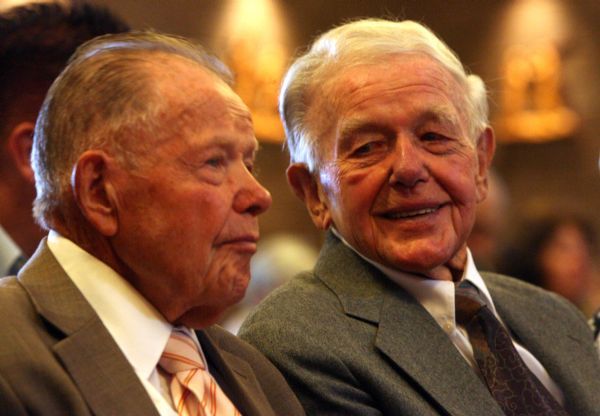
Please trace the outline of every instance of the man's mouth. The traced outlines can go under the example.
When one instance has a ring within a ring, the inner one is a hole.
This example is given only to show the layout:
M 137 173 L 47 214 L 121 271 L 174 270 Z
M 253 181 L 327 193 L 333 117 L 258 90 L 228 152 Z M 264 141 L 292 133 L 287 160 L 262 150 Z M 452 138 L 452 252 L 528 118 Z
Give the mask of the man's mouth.
M 443 205 L 433 207 L 418 209 L 410 211 L 392 212 L 387 213 L 383 214 L 383 218 L 394 220 L 398 219 L 402 219 L 413 218 L 423 216 L 437 212 Z
M 229 236 L 216 245 L 220 247 L 227 247 L 232 248 L 238 251 L 248 252 L 253 254 L 256 250 L 259 237 L 258 233 L 252 232 L 242 234 Z

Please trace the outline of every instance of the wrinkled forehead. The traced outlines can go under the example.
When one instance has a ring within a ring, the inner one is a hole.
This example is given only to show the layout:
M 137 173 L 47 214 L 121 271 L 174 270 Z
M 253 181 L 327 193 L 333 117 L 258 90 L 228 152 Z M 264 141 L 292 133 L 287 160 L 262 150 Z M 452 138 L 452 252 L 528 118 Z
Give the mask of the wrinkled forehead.
M 422 83 L 427 83 L 441 90 L 445 90 L 449 96 L 458 99 L 465 94 L 465 86 L 461 80 L 435 59 L 423 53 L 397 53 L 366 62 L 339 66 L 331 65 L 323 71 L 319 78 L 320 82 L 312 88 L 311 93 L 314 105 L 327 104 L 335 108 L 344 103 L 347 96 L 376 84 L 383 78 L 387 81 L 391 81 L 407 85 Z M 463 106 L 460 99 L 456 106 Z
M 197 64 L 189 62 L 180 58 L 175 58 L 169 69 L 169 76 L 165 78 L 160 78 L 160 88 L 164 103 L 164 112 L 182 113 L 176 117 L 184 117 L 189 123 L 189 127 L 198 127 L 218 124 L 233 125 L 236 129 L 245 130 L 252 130 L 252 118 L 249 109 L 229 85 L 213 73 Z
M 155 85 L 167 99 L 175 101 L 184 102 L 188 99 L 195 100 L 200 96 L 204 96 L 208 99 L 212 98 L 216 92 L 234 101 L 239 98 L 231 89 L 229 85 L 213 72 L 209 69 L 204 67 L 200 64 L 189 59 L 177 55 L 161 54 L 156 54 L 153 58 L 152 62 L 148 64 L 148 68 L 153 78 Z
M 252 117 L 249 109 L 239 96 L 226 84 L 218 79 L 214 86 L 213 100 L 208 102 L 207 105 L 211 108 L 206 108 L 206 114 L 215 117 L 229 117 L 238 122 L 240 126 L 247 126 L 252 127 Z

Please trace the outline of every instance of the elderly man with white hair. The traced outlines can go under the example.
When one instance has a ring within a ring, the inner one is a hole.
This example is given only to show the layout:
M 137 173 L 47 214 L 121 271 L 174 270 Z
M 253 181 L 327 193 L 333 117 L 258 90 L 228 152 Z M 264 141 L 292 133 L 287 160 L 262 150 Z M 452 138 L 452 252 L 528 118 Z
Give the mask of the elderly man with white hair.
M 285 77 L 279 103 L 292 159 L 287 178 L 319 229 L 329 231 L 314 270 L 300 275 L 267 299 L 245 323 L 239 334 L 267 355 L 285 375 L 309 415 L 453 415 L 457 416 L 600 415 L 600 364 L 593 347 L 592 336 L 584 318 L 567 300 L 511 278 L 478 271 L 466 243 L 474 222 L 477 205 L 487 196 L 487 174 L 495 149 L 494 135 L 488 123 L 485 85 L 478 76 L 468 75 L 455 54 L 426 27 L 411 21 L 362 20 L 344 25 L 323 34 L 306 54 L 295 61 Z

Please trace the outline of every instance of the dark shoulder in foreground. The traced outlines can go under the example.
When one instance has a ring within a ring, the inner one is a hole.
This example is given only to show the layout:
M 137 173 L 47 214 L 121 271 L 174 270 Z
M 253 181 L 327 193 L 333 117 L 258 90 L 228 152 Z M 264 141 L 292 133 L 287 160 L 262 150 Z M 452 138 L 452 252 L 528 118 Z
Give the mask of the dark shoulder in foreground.
M 253 374 L 273 409 L 276 415 L 281 415 L 298 416 L 305 415 L 303 408 L 281 373 L 277 369 L 268 359 L 254 347 L 246 342 L 217 325 L 213 325 L 203 331 L 205 336 L 219 348 L 221 354 L 228 360 L 243 361 L 250 366 Z

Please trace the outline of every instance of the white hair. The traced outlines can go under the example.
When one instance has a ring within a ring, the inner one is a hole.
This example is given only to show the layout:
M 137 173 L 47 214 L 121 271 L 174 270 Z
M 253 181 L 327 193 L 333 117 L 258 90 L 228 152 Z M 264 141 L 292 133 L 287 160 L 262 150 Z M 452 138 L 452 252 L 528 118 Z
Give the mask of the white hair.
M 380 62 L 384 59 L 395 55 L 421 53 L 433 58 L 452 74 L 465 89 L 465 112 L 469 125 L 469 136 L 473 142 L 488 125 L 488 110 L 486 89 L 482 79 L 476 75 L 468 74 L 455 53 L 426 27 L 414 21 L 392 21 L 377 19 L 365 19 L 342 25 L 323 34 L 314 42 L 308 52 L 295 61 L 285 75 L 279 97 L 279 109 L 286 133 L 288 147 L 292 162 L 305 163 L 311 171 L 315 170 L 317 162 L 316 147 L 317 139 L 307 124 L 306 115 L 312 99 L 324 81 L 335 76 L 339 72 L 350 67 Z

